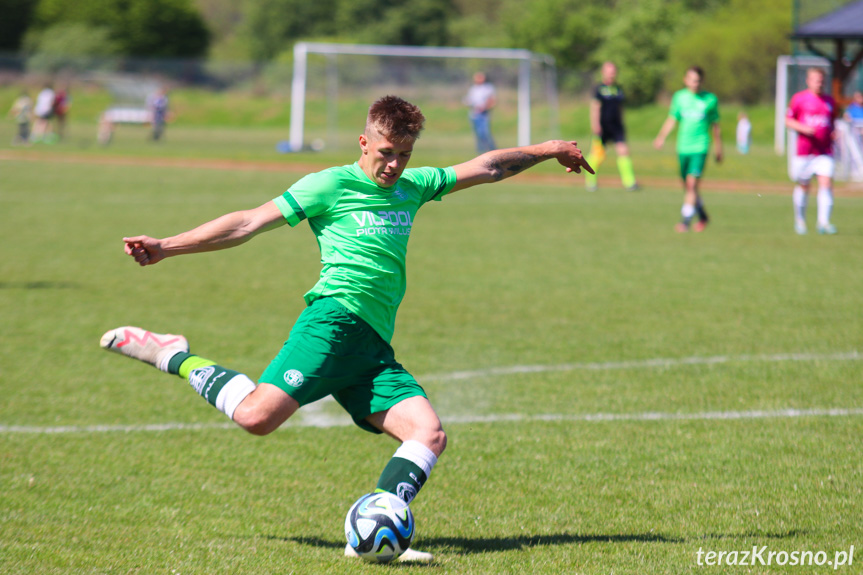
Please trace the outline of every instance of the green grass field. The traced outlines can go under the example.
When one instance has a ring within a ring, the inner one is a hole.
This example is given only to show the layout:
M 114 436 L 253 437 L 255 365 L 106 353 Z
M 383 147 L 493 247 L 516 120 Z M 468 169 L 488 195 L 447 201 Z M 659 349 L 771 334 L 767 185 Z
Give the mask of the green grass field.
M 704 234 L 674 235 L 681 197 L 676 185 L 650 186 L 635 195 L 610 184 L 595 194 L 584 193 L 580 179 L 515 179 L 457 194 L 420 211 L 409 257 L 409 285 L 393 343 L 399 358 L 423 383 L 449 431 L 449 447 L 413 507 L 419 525 L 414 547 L 436 553 L 436 564 L 424 567 L 368 565 L 342 558 L 344 513 L 357 496 L 370 490 L 397 445 L 351 426 L 333 401 L 314 404 L 268 438 L 255 438 L 232 426 L 181 381 L 99 349 L 98 339 L 106 329 L 129 324 L 187 335 L 195 351 L 256 378 L 280 347 L 319 272 L 316 242 L 307 227 L 278 229 L 232 251 L 174 259 L 141 269 L 122 253 L 122 235 L 170 235 L 234 209 L 258 205 L 276 196 L 303 174 L 289 163 L 351 163 L 354 150 L 287 157 L 268 157 L 277 131 L 177 128 L 161 146 L 121 136 L 109 150 L 68 143 L 25 150 L 21 159 L 0 159 L 0 393 L 0 573 L 9 574 L 545 573 L 549 574 L 826 573 L 834 566 L 698 566 L 699 553 L 767 548 L 767 552 L 823 551 L 830 560 L 855 545 L 854 563 L 834 571 L 860 574 L 863 563 L 863 369 L 863 198 L 858 192 L 836 199 L 837 237 L 793 234 L 789 195 L 710 191 L 705 198 L 714 222 Z M 783 184 L 784 165 L 764 144 L 746 159 L 732 156 L 706 179 Z M 285 164 L 284 171 L 100 164 L 102 160 L 134 157 L 270 160 Z M 673 151 L 655 152 L 641 139 L 633 142 L 636 168 L 642 176 L 674 179 Z M 417 152 L 416 164 L 449 162 L 452 150 Z M 11 125 L 0 125 L 0 153 L 8 152 Z

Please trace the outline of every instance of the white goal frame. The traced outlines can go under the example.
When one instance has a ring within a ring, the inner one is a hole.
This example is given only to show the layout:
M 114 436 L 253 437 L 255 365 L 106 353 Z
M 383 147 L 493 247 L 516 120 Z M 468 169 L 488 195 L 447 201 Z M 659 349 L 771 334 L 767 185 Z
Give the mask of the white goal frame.
M 558 110 L 556 69 L 553 57 L 520 49 L 494 49 L 451 47 L 427 47 L 299 42 L 294 45 L 294 59 L 291 95 L 290 134 L 289 144 L 292 151 L 303 150 L 304 141 L 305 103 L 307 76 L 307 60 L 309 54 L 334 55 L 357 55 L 432 58 L 451 58 L 505 60 L 519 61 L 518 82 L 518 146 L 529 145 L 531 141 L 531 112 L 530 101 L 531 65 L 536 62 L 547 66 L 550 72 L 548 95 L 550 108 L 556 119 Z

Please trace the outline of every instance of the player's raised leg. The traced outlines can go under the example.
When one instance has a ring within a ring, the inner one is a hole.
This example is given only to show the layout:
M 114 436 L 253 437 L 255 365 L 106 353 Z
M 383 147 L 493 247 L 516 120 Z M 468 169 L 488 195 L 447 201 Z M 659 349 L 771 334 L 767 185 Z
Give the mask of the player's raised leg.
M 188 352 L 189 348 L 188 342 L 184 336 L 171 334 L 157 334 L 141 328 L 129 326 L 124 326 L 108 331 L 101 337 L 100 344 L 102 348 L 136 359 L 149 364 L 164 372 L 168 372 L 168 361 L 176 354 L 182 352 Z
M 262 435 L 270 432 L 286 420 L 299 406 L 281 390 L 276 390 L 283 396 L 281 404 L 268 395 L 269 389 L 262 390 L 254 397 L 262 399 L 267 396 L 269 400 L 253 402 L 259 407 L 255 413 L 249 409 L 251 403 L 237 415 L 237 408 L 250 396 L 258 390 L 256 385 L 245 375 L 218 365 L 212 361 L 189 353 L 188 341 L 183 335 L 159 334 L 133 326 L 125 326 L 108 331 L 102 336 L 100 344 L 103 348 L 147 363 L 164 372 L 177 375 L 188 381 L 194 390 L 217 409 L 252 433 Z

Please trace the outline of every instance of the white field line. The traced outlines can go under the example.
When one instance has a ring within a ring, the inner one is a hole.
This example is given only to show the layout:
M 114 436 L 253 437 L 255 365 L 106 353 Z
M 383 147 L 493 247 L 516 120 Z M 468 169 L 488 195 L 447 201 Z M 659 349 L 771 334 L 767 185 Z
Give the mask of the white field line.
M 863 359 L 863 354 L 853 351 L 833 354 L 787 354 L 724 356 L 654 359 L 618 362 L 561 364 L 557 365 L 528 365 L 455 372 L 419 377 L 419 381 L 451 382 L 484 377 L 531 373 L 560 372 L 579 370 L 612 370 L 718 364 L 736 362 L 833 361 L 855 361 Z M 441 417 L 445 423 L 482 423 L 548 421 L 574 421 L 589 422 L 634 421 L 726 420 L 813 417 L 843 417 L 863 415 L 863 408 L 828 408 L 794 409 L 729 411 L 690 413 L 650 412 L 623 414 L 602 413 L 586 414 L 512 414 L 448 416 Z M 51 426 L 13 426 L 0 425 L 0 434 L 42 434 L 154 432 L 181 430 L 229 429 L 236 427 L 232 422 L 218 423 L 173 423 L 129 425 Z M 333 415 L 324 413 L 322 409 L 331 397 L 307 406 L 288 422 L 287 427 L 335 427 L 352 425 L 351 420 L 344 414 Z
M 809 361 L 856 361 L 863 360 L 863 354 L 856 351 L 829 354 L 788 354 L 693 357 L 683 358 L 660 358 L 615 362 L 577 363 L 550 365 L 521 365 L 428 375 L 417 378 L 421 382 L 429 381 L 438 382 L 449 382 L 495 376 L 536 373 L 575 371 L 578 370 L 599 371 L 650 368 L 673 367 L 692 365 L 707 365 L 740 362 L 786 362 Z
M 826 408 L 796 409 L 790 408 L 774 410 L 726 411 L 691 413 L 649 412 L 636 413 L 552 414 L 527 415 L 523 414 L 472 415 L 443 417 L 444 423 L 461 424 L 470 424 L 512 422 L 582 422 L 730 420 L 777 419 L 811 417 L 846 417 L 863 416 L 863 408 Z M 194 424 L 172 423 L 141 425 L 108 425 L 43 427 L 31 426 L 0 426 L 0 434 L 37 434 L 108 433 L 157 432 L 180 430 L 200 430 L 237 428 L 234 424 L 227 422 Z M 291 421 L 285 427 L 315 427 L 322 428 L 348 426 L 353 425 L 349 418 L 319 414 L 308 414 L 299 421 Z

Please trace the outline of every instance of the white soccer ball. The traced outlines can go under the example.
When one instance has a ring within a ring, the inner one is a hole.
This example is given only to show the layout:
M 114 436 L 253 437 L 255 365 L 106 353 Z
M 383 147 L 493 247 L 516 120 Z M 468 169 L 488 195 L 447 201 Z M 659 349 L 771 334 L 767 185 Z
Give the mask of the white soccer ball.
M 408 505 L 398 497 L 388 492 L 364 495 L 353 504 L 347 514 L 345 522 L 345 532 L 348 544 L 364 559 L 373 562 L 385 563 L 397 558 L 410 546 L 415 530 L 414 517 Z

